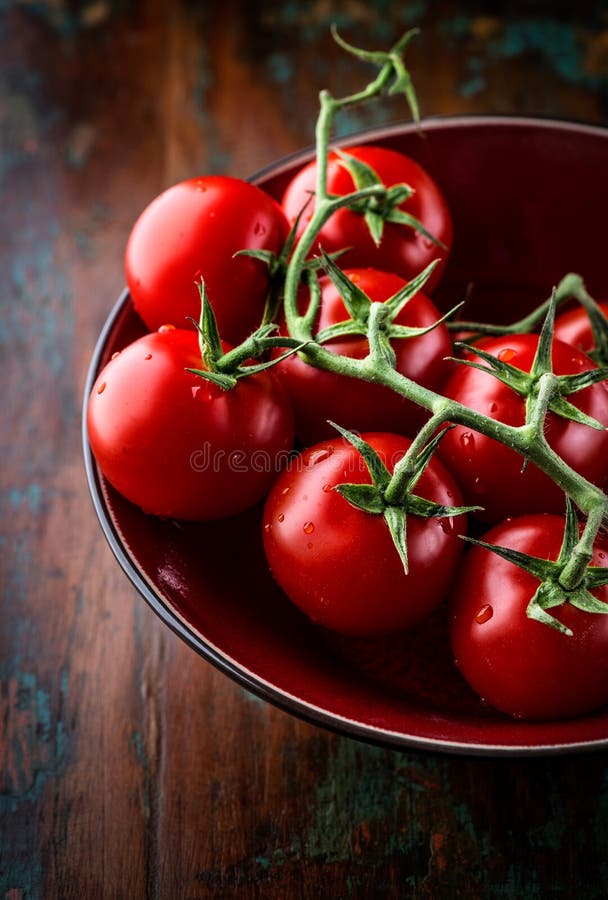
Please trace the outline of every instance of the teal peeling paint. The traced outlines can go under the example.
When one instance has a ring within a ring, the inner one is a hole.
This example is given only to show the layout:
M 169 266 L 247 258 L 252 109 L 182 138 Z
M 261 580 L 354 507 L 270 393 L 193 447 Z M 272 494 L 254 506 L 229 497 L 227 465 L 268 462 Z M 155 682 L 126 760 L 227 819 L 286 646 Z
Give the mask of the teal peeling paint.
M 0 897 L 4 898 L 8 896 L 17 897 L 21 900 L 41 900 L 42 896 L 43 876 L 42 867 L 40 861 L 31 857 L 29 848 L 18 854 L 12 854 L 10 859 L 4 859 L 5 848 L 0 847 Z
M 42 504 L 43 491 L 39 484 L 34 483 L 22 488 L 11 488 L 8 492 L 8 498 L 10 505 L 16 508 L 27 506 L 32 513 L 37 513 L 40 511 Z
M 571 23 L 548 17 L 528 17 L 517 20 L 502 22 L 495 31 L 476 47 L 476 52 L 482 56 L 474 61 L 470 57 L 465 64 L 468 71 L 474 73 L 460 85 L 461 95 L 468 97 L 480 92 L 485 86 L 483 75 L 486 67 L 499 61 L 507 61 L 525 56 L 539 59 L 565 83 L 597 90 L 608 83 L 607 75 L 587 71 L 585 64 L 585 37 L 581 29 L 577 30 Z M 473 36 L 475 17 L 466 15 L 458 15 L 440 22 L 437 27 L 440 34 L 448 39 L 461 40 Z M 587 36 L 593 33 L 589 25 L 586 29 Z
M 272 81 L 277 84 L 285 84 L 291 81 L 294 77 L 294 65 L 288 54 L 280 51 L 276 51 L 269 56 L 266 62 L 267 67 Z
M 303 841 L 306 856 L 331 861 L 360 859 L 388 860 L 395 857 L 414 860 L 424 857 L 427 865 L 430 857 L 429 835 L 422 831 L 420 823 L 429 817 L 416 814 L 419 807 L 433 805 L 434 797 L 444 779 L 444 764 L 435 760 L 409 759 L 400 754 L 341 738 L 336 744 L 318 784 L 312 807 L 313 821 Z M 413 871 L 404 876 L 404 882 L 413 882 L 420 872 Z
M 463 97 L 468 98 L 480 93 L 486 87 L 486 80 L 478 74 L 460 85 L 460 93 Z
M 48 781 L 59 776 L 67 751 L 67 737 L 61 717 L 67 697 L 67 680 L 62 676 L 57 684 L 50 688 L 40 685 L 36 674 L 30 671 L 16 673 L 0 681 L 0 707 L 4 707 L 3 747 L 5 770 L 8 779 L 5 789 L 0 795 L 0 815 L 13 813 L 24 803 L 34 803 L 38 801 Z M 58 695 L 56 706 L 58 713 L 54 713 L 52 694 L 56 691 Z M 14 704 L 10 705 L 10 696 L 15 696 Z
M 70 251 L 71 236 L 63 236 L 61 226 L 49 213 L 53 197 L 35 195 L 33 189 L 29 213 L 30 224 L 14 232 L 4 229 L 0 236 L 7 244 L 12 263 L 0 287 L 0 354 L 16 354 L 22 359 L 24 352 L 28 353 L 30 370 L 36 372 L 40 385 L 48 377 L 57 401 L 56 416 L 72 426 L 74 415 L 80 406 L 80 396 L 71 371 L 71 358 L 75 325 L 73 311 L 74 295 L 71 287 L 69 266 L 63 264 L 66 253 Z M 14 392 L 9 399 L 9 420 L 12 413 L 19 422 L 23 396 Z M 52 181 L 48 187 L 52 195 Z

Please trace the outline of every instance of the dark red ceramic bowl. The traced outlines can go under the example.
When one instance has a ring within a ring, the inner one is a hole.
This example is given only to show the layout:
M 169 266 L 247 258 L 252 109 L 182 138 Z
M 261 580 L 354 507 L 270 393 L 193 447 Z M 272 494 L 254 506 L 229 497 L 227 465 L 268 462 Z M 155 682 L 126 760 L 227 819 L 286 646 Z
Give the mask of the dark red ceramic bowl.
M 162 620 L 199 653 L 239 683 L 269 701 L 313 723 L 391 747 L 484 755 L 552 754 L 608 747 L 608 709 L 573 720 L 544 723 L 517 722 L 481 705 L 452 665 L 443 611 L 408 635 L 379 640 L 342 639 L 314 627 L 292 606 L 272 582 L 263 557 L 260 530 L 261 508 L 210 526 L 156 520 L 125 501 L 101 477 L 92 458 L 85 429 L 84 453 L 90 490 L 101 526 L 121 567 Z M 570 270 L 582 274 L 595 297 L 608 297 L 605 212 L 608 207 L 608 130 L 576 124 L 519 118 L 483 117 L 428 120 L 419 132 L 411 126 L 399 126 L 356 136 L 356 141 L 379 143 L 405 152 L 420 161 L 443 188 L 454 217 L 456 239 L 453 254 L 436 298 L 444 308 L 461 299 L 471 287 L 467 316 L 508 320 L 549 295 L 553 286 Z M 91 361 L 86 393 L 110 355 L 144 331 L 125 291 L 110 314 Z M 305 152 L 269 167 L 253 180 L 278 197 L 291 174 L 312 155 Z

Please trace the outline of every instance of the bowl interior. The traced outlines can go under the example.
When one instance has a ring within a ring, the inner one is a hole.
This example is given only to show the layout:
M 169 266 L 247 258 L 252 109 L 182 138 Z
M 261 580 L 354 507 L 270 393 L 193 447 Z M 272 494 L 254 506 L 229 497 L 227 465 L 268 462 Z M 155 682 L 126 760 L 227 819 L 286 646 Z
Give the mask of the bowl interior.
M 239 517 L 212 524 L 190 524 L 162 521 L 146 515 L 119 496 L 98 474 L 85 437 L 85 456 L 91 492 L 104 532 L 126 573 L 163 620 L 197 650 L 231 676 L 269 700 L 317 723 L 384 744 L 482 754 L 544 753 L 604 746 L 608 743 L 608 712 L 563 722 L 529 723 L 513 721 L 484 706 L 466 686 L 451 662 L 444 610 L 407 635 L 371 640 L 341 638 L 318 629 L 297 612 L 272 582 L 262 552 L 260 506 Z M 452 212 L 456 234 L 452 256 L 435 298 L 444 309 L 468 295 L 466 317 L 508 321 L 545 298 L 568 271 L 580 272 L 593 296 L 608 298 L 608 274 L 603 257 L 603 212 L 608 206 L 608 180 L 603 173 L 608 151 L 608 130 L 556 122 L 482 117 L 429 120 L 420 132 L 408 125 L 366 134 L 365 141 L 395 148 L 416 158 L 440 184 Z M 92 361 L 88 386 L 111 354 L 145 331 L 125 293 L 109 318 Z M 255 179 L 278 198 L 291 175 L 308 157 L 300 155 L 270 168 Z

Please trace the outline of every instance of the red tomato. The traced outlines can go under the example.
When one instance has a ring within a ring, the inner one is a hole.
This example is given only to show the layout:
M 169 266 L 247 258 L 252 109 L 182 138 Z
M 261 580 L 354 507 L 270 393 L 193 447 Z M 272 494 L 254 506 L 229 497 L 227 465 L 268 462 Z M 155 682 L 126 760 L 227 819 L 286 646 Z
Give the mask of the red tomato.
M 149 329 L 154 330 L 168 322 L 180 328 L 188 327 L 187 316 L 199 320 L 200 296 L 196 282 L 203 278 L 223 339 L 237 344 L 261 322 L 269 281 L 267 268 L 262 261 L 234 254 L 243 249 L 260 249 L 279 252 L 289 229 L 279 205 L 258 187 L 240 179 L 217 175 L 195 178 L 174 185 L 151 202 L 134 225 L 127 244 L 125 262 L 127 283 L 136 309 Z
M 564 505 L 563 491 L 531 462 L 522 473 L 522 457 L 511 449 L 462 425 L 447 431 L 437 451 L 461 486 L 466 502 L 483 506 L 485 511 L 477 515 L 486 522 L 497 522 L 507 517 L 532 512 L 562 512 Z M 461 364 L 444 385 L 443 393 L 448 397 L 501 422 L 516 426 L 525 422 L 525 400 L 488 373 Z M 603 487 L 608 476 L 608 432 L 570 421 L 549 412 L 546 421 L 546 434 L 549 444 L 569 465 L 594 484 Z M 483 345 L 484 350 L 526 372 L 530 370 L 538 343 L 537 335 L 512 335 L 486 341 Z M 575 393 L 568 398 L 570 403 L 608 427 L 608 388 L 604 382 Z M 553 366 L 556 374 L 574 374 L 595 368 L 594 363 L 586 356 L 568 344 L 555 340 L 553 344 Z
M 450 600 L 450 622 L 452 645 L 458 667 L 471 687 L 492 706 L 517 718 L 554 719 L 582 714 L 608 702 L 608 615 L 581 611 L 569 603 L 552 608 L 548 612 L 574 632 L 570 636 L 526 616 L 526 610 L 539 585 L 538 579 L 488 550 L 475 546 L 468 551 L 458 575 L 454 592 Z M 502 546 L 544 559 L 557 560 L 564 532 L 564 517 L 535 514 L 514 519 L 500 524 L 484 535 L 484 541 Z M 607 567 L 608 541 L 601 536 L 596 542 L 592 566 Z M 608 585 L 593 590 L 593 595 L 608 603 Z
M 361 636 L 386 633 L 417 623 L 439 605 L 446 594 L 462 551 L 463 542 L 457 537 L 465 530 L 466 517 L 462 515 L 450 519 L 422 518 L 409 514 L 407 524 L 409 575 L 405 572 L 383 516 L 367 513 L 352 506 L 332 488 L 342 483 L 371 483 L 369 473 L 358 451 L 344 438 L 339 437 L 308 449 L 292 461 L 273 486 L 265 504 L 263 537 L 267 559 L 275 579 L 293 603 L 316 623 L 342 633 Z M 415 488 L 418 495 L 445 505 L 460 505 L 460 493 L 453 479 L 437 459 L 432 459 Z M 411 440 L 397 435 L 374 433 L 363 435 L 391 471 L 410 445 Z
M 398 274 L 407 279 L 417 276 L 433 259 L 441 259 L 427 282 L 425 289 L 430 294 L 439 281 L 452 243 L 452 222 L 446 202 L 438 186 L 417 162 L 395 151 L 375 146 L 345 147 L 346 152 L 370 166 L 387 188 L 403 182 L 415 189 L 415 193 L 400 207 L 418 219 L 431 234 L 449 249 L 443 249 L 407 225 L 386 222 L 379 247 L 374 243 L 362 214 L 346 209 L 337 210 L 320 231 L 318 243 L 328 253 L 349 248 L 340 258 L 340 267 L 371 267 Z M 281 204 L 289 222 L 293 223 L 316 188 L 316 164 L 314 160 L 298 172 L 287 187 Z M 354 191 L 354 181 L 337 154 L 329 153 L 327 188 L 330 195 L 341 196 Z M 310 203 L 300 222 L 300 235 L 312 215 L 313 204 Z
M 555 337 L 565 342 L 573 345 L 583 352 L 588 353 L 595 349 L 595 345 L 588 315 L 583 306 L 579 306 L 566 311 L 556 318 L 554 332 Z M 608 301 L 598 304 L 605 317 L 608 319 Z
M 426 411 L 386 387 L 323 371 L 312 366 L 295 354 L 278 364 L 277 369 L 290 395 L 295 415 L 296 433 L 302 444 L 309 445 L 334 435 L 335 431 L 326 420 L 333 420 L 345 428 L 361 431 L 389 431 L 413 435 L 428 416 Z M 392 344 L 397 356 L 396 370 L 430 389 L 439 389 L 448 371 L 443 359 L 451 354 L 451 342 L 446 326 L 442 324 L 426 334 L 415 338 L 393 339 Z M 344 272 L 374 301 L 383 302 L 403 288 L 406 282 L 398 276 L 370 269 L 355 269 Z M 419 292 L 410 299 L 395 320 L 395 324 L 413 327 L 428 327 L 439 319 L 441 315 L 428 297 Z M 349 315 L 338 291 L 329 278 L 321 279 L 322 295 L 320 313 L 315 327 L 318 331 L 348 319 Z M 363 359 L 370 351 L 366 337 L 338 338 L 323 345 L 331 352 L 353 358 Z
M 99 375 L 90 397 L 87 416 L 88 434 L 93 453 L 103 474 L 120 493 L 147 512 L 178 519 L 205 520 L 233 515 L 256 503 L 265 495 L 281 466 L 285 463 L 293 443 L 293 418 L 286 394 L 269 371 L 241 379 L 234 389 L 226 391 L 184 370 L 188 367 L 203 368 L 196 331 L 163 329 L 134 341 L 109 362 Z

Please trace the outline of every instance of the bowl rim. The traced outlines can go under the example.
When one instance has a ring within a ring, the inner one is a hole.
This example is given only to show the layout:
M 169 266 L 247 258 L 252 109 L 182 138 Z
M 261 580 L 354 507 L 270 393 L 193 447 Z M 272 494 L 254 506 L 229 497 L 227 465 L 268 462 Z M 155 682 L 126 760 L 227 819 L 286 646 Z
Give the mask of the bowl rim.
M 608 137 L 608 125 L 578 120 L 549 116 L 500 113 L 471 113 L 455 114 L 445 113 L 422 117 L 418 123 L 411 121 L 390 121 L 384 124 L 338 136 L 330 141 L 329 147 L 341 147 L 361 141 L 372 143 L 375 139 L 384 140 L 400 134 L 411 134 L 417 131 L 422 133 L 460 127 L 513 127 L 520 128 L 531 127 L 555 131 L 576 132 L 604 138 Z M 275 177 L 299 163 L 303 163 L 315 153 L 314 143 L 285 155 L 253 172 L 246 180 L 256 183 L 272 175 Z
M 85 474 L 92 504 L 105 538 L 116 560 L 136 590 L 164 623 L 192 649 L 243 688 L 289 714 L 338 734 L 392 750 L 433 752 L 440 754 L 476 757 L 533 757 L 597 751 L 608 747 L 608 738 L 538 744 L 478 742 L 424 737 L 365 724 L 304 700 L 262 678 L 219 650 L 186 622 L 139 571 L 121 537 L 104 497 L 101 475 L 93 456 L 88 437 L 87 422 L 88 399 L 99 371 L 108 339 L 130 301 L 129 290 L 124 287 L 108 316 L 98 336 L 89 363 L 84 385 L 81 421 L 81 435 Z M 465 115 L 441 115 L 425 118 L 419 123 L 395 123 L 355 132 L 332 142 L 332 147 L 362 140 L 368 143 L 400 134 L 457 127 L 514 127 L 537 127 L 553 130 L 574 131 L 608 139 L 608 128 L 600 125 L 546 117 L 498 114 L 469 114 Z M 315 152 L 311 146 L 287 155 L 257 171 L 247 179 L 255 184 L 271 176 L 277 177 L 298 163 L 305 163 Z

